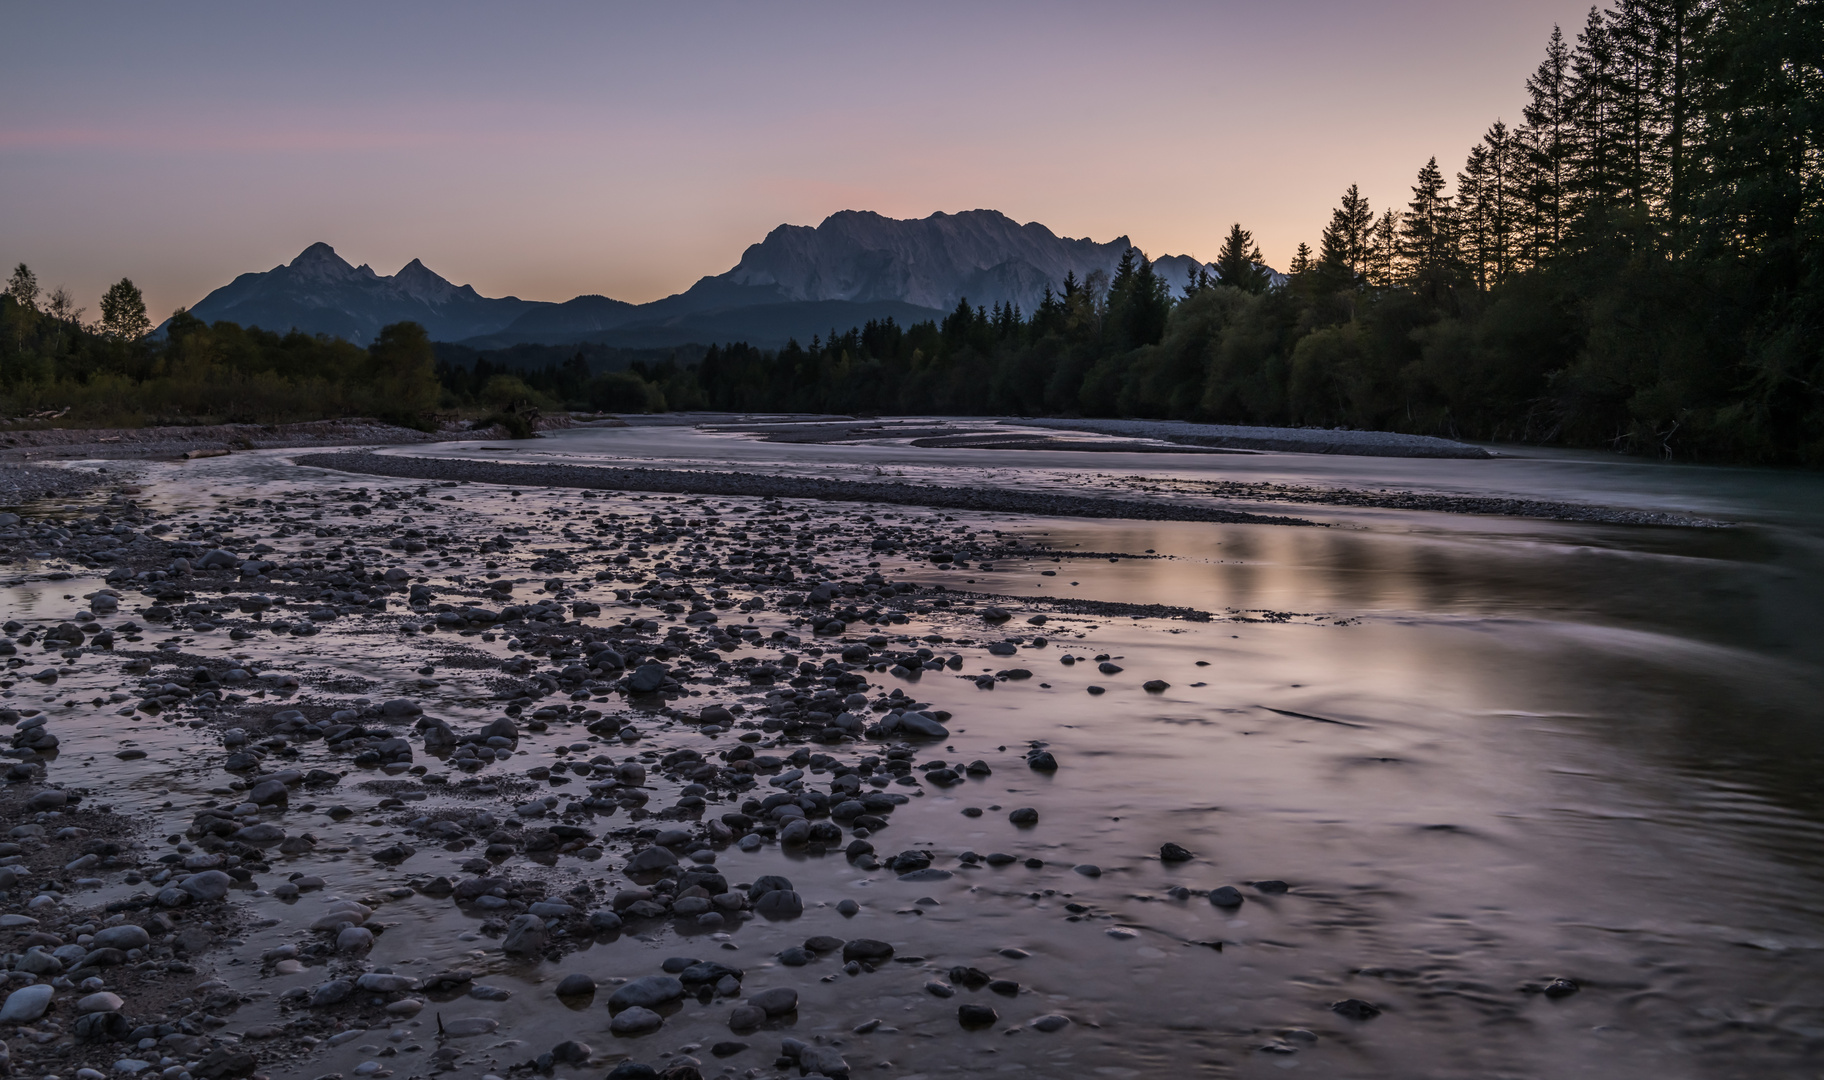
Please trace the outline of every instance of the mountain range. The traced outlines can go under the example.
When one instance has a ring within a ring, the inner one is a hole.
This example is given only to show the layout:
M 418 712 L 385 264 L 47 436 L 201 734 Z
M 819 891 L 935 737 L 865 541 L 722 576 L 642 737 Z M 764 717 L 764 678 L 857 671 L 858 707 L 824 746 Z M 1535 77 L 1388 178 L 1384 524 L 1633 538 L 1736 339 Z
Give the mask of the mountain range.
M 1106 243 L 1058 236 L 1040 223 L 1021 224 L 996 211 L 978 210 L 902 221 L 866 211 L 839 211 L 815 227 L 781 225 L 746 250 L 733 270 L 701 279 L 684 292 L 639 305 L 592 294 L 560 303 L 480 296 L 470 285 L 455 286 L 414 259 L 393 276 L 382 276 L 366 265 L 352 266 L 325 243 L 314 243 L 288 264 L 240 276 L 200 300 L 189 312 L 208 322 L 224 320 L 271 329 L 323 333 L 366 344 L 384 325 L 409 319 L 425 326 L 432 339 L 491 349 L 521 343 L 558 344 L 589 341 L 629 348 L 743 340 L 768 348 L 889 316 L 902 324 L 941 318 L 961 300 L 987 307 L 1010 302 L 1032 311 L 1047 286 L 1056 291 L 1068 273 L 1084 280 L 1097 270 L 1110 275 L 1131 242 L 1124 235 Z M 1154 258 L 1155 270 L 1176 286 L 1207 265 L 1184 255 Z

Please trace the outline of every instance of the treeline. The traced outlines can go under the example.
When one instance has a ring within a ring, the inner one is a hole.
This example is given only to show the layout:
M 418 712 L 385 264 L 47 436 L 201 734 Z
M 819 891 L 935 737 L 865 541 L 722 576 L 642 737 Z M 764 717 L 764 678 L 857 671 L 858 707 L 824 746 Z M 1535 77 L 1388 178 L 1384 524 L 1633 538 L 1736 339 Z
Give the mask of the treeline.
M 414 426 L 427 426 L 443 400 L 431 344 L 419 325 L 405 322 L 384 328 L 371 346 L 365 348 L 322 335 L 281 334 L 224 322 L 206 324 L 180 308 L 172 317 L 161 340 L 147 336 L 151 328 L 139 291 L 127 279 L 113 286 L 102 302 L 102 320 L 88 324 L 61 288 L 41 303 L 35 276 L 20 264 L 0 299 L 0 417 L 94 426 L 221 422 L 274 423 L 368 415 Z
M 680 382 L 668 398 L 666 387 L 673 384 L 681 370 L 696 363 L 706 353 L 702 346 L 690 345 L 672 349 L 626 349 L 595 343 L 556 345 L 522 344 L 496 350 L 477 350 L 461 345 L 436 343 L 437 377 L 443 388 L 445 407 L 513 411 L 575 408 L 607 412 L 656 412 L 703 407 L 700 395 L 692 396 Z
M 1031 311 L 960 307 L 941 322 L 908 327 L 877 323 L 774 351 L 733 344 L 709 350 L 689 387 L 713 408 L 842 412 L 1125 415 L 1243 423 L 1365 427 L 1480 439 L 1561 443 L 1698 459 L 1824 465 L 1824 21 L 1816 4 L 1787 0 L 1626 0 L 1591 16 L 1572 42 L 1555 29 L 1527 89 L 1519 124 L 1493 123 L 1451 180 L 1433 159 L 1420 170 L 1404 207 L 1374 207 L 1351 186 L 1323 229 L 1317 251 L 1302 244 L 1283 284 L 1270 284 L 1248 232 L 1232 228 L 1213 279 L 1165 283 L 1133 252 L 1109 281 L 1066 282 Z

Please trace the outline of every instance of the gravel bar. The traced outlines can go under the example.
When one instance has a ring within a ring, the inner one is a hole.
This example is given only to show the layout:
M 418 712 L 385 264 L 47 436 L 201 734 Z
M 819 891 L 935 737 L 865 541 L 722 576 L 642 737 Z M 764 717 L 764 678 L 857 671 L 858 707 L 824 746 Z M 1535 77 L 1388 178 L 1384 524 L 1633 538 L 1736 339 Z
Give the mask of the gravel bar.
M 1068 419 L 1024 419 L 1017 421 L 1021 426 L 1086 431 L 1109 435 L 1161 439 L 1186 445 L 1286 452 L 1362 456 L 1482 459 L 1495 456 L 1478 446 L 1435 437 L 1376 431 L 1262 427 L 1232 425 L 1198 424 L 1174 421 Z
M 545 464 L 506 464 L 458 459 L 440 459 L 354 453 L 326 453 L 299 456 L 295 461 L 302 465 L 355 473 L 425 480 L 457 480 L 525 487 L 559 487 L 697 495 L 802 498 L 1063 517 L 1190 521 L 1307 526 L 1315 523 L 1294 517 L 1259 515 L 1217 508 L 1164 502 L 1150 503 L 981 488 L 963 488 L 816 479 L 752 474 Z

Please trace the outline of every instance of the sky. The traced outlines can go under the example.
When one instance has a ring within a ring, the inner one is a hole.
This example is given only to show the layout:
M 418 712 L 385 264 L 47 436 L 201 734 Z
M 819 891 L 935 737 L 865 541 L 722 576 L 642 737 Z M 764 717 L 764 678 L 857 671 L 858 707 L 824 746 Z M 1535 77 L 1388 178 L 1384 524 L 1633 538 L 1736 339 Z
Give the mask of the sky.
M 1492 120 L 1518 121 L 1524 86 L 1556 21 L 1575 34 L 1588 0 L 1293 0 L 1186 3 L 538 3 L 43 3 L 0 1 L 0 264 L 29 263 L 46 290 L 66 285 L 94 318 L 101 292 L 124 275 L 140 285 L 155 319 L 244 273 L 287 262 L 316 240 L 387 275 L 413 259 L 484 294 L 558 301 L 589 292 L 644 303 L 728 269 L 772 228 L 859 208 L 899 218 L 983 208 L 1103 242 L 1125 234 L 1145 252 L 1213 258 L 1232 221 L 1253 231 L 1269 263 L 1283 269 L 1300 240 L 1313 245 L 1341 191 L 1357 182 L 1376 208 L 1406 200 L 1414 173 L 1434 154 L 1449 176 Z

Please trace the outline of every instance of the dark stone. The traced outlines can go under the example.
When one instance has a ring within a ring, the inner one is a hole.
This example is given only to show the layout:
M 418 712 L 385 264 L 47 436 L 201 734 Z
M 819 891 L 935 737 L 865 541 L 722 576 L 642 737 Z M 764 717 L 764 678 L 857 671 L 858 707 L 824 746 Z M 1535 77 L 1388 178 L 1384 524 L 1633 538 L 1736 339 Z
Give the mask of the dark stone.
M 1366 1021 L 1381 1015 L 1381 1009 L 1363 1000 L 1352 998 L 1332 1003 L 1331 1011 L 1350 1020 L 1359 1021 Z

